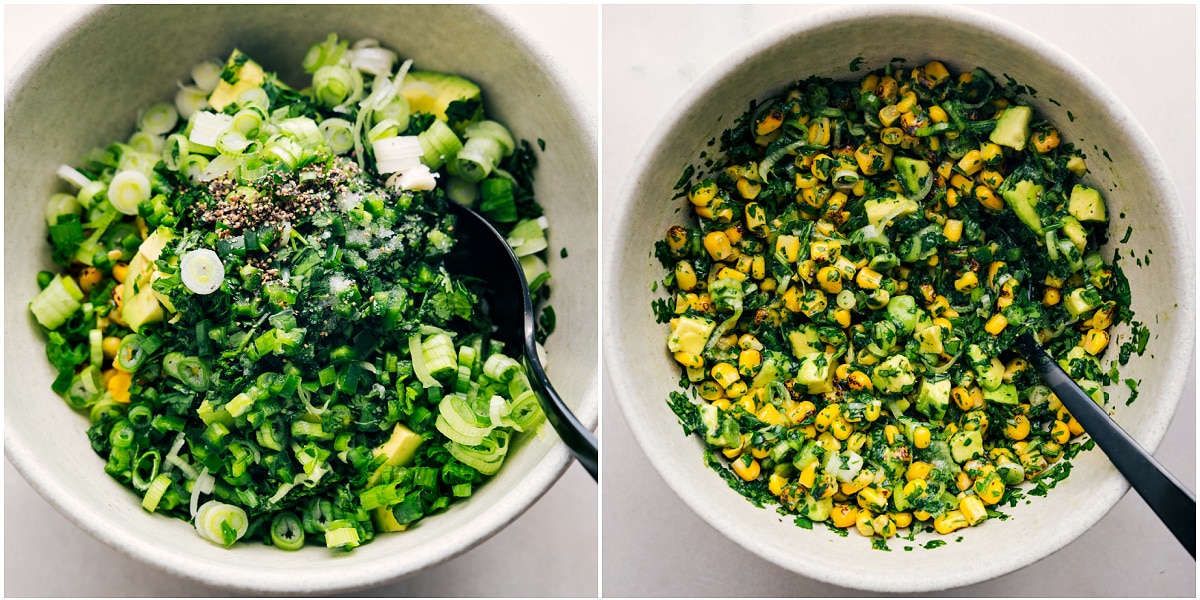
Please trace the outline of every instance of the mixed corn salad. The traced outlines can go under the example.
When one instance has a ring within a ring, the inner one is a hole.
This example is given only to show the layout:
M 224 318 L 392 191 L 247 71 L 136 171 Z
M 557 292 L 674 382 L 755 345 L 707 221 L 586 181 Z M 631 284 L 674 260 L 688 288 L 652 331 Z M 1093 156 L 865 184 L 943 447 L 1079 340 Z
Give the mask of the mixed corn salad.
M 1145 349 L 1146 330 L 1135 321 L 1110 369 L 1100 365 L 1116 324 L 1131 322 L 1129 287 L 1115 255 L 1103 257 L 1108 217 L 1102 194 L 1083 183 L 1087 159 L 1021 98 L 1035 92 L 977 68 L 955 75 L 940 61 L 913 68 L 891 65 L 852 82 L 810 78 L 754 105 L 720 138 L 720 153 L 687 170 L 676 187 L 697 219 L 693 225 L 673 225 L 654 251 L 668 272 L 663 282 L 670 297 L 654 302 L 659 321 L 671 323 L 666 346 L 682 368 L 681 384 L 691 394 L 673 393 L 669 402 L 686 431 L 704 438 L 708 463 L 753 503 L 777 503 L 803 527 L 819 521 L 883 540 L 903 529 L 947 534 L 1001 515 L 996 507 L 1015 503 L 1026 480 L 1043 492 L 1068 473 L 1085 431 L 1011 345 L 1016 333 L 1027 328 L 1100 405 L 1109 401 L 1106 386 L 1119 382 L 1116 365 Z

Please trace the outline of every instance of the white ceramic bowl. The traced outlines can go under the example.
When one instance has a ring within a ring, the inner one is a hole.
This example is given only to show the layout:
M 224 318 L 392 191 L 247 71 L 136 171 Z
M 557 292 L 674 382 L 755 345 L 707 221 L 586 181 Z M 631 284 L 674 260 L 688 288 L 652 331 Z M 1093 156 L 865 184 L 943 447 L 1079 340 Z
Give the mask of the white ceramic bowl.
M 335 31 L 346 40 L 373 36 L 423 68 L 459 73 L 481 84 L 488 110 L 521 137 L 548 141 L 537 174 L 537 197 L 547 207 L 553 243 L 569 248 L 569 260 L 550 256 L 559 329 L 547 344 L 555 386 L 586 426 L 594 427 L 598 417 L 596 246 L 597 219 L 595 122 L 588 103 L 579 98 L 554 60 L 521 29 L 493 8 L 466 6 L 387 6 L 333 7 L 277 5 L 176 7 L 148 6 L 105 7 L 88 11 L 33 52 L 9 79 L 5 104 L 5 273 L 5 453 L 38 492 L 77 525 L 105 543 L 144 562 L 190 580 L 247 593 L 324 594 L 379 585 L 447 560 L 489 538 L 531 506 L 561 475 L 571 458 L 551 429 L 544 437 L 525 436 L 513 447 L 503 470 L 468 500 L 402 534 L 381 536 L 343 557 L 317 546 L 290 553 L 248 543 L 227 551 L 200 539 L 184 521 L 144 513 L 135 495 L 104 474 L 102 461 L 87 445 L 87 418 L 73 412 L 49 390 L 53 375 L 44 353 L 44 343 L 28 315 L 27 302 L 37 293 L 35 273 L 51 268 L 42 215 L 44 200 L 64 186 L 53 174 L 59 164 L 75 162 L 85 151 L 131 133 L 138 106 L 172 97 L 177 84 L 201 58 L 226 56 L 235 45 L 293 84 L 303 83 L 299 64 L 308 46 Z
M 1153 250 L 1153 260 L 1144 268 L 1125 260 L 1138 320 L 1156 325 L 1146 355 L 1132 360 L 1122 375 L 1142 380 L 1138 401 L 1126 408 L 1124 385 L 1111 388 L 1116 421 L 1147 449 L 1156 449 L 1174 413 L 1194 351 L 1194 264 L 1178 198 L 1156 152 L 1132 116 L 1104 85 L 1073 59 L 1038 38 L 999 19 L 961 8 L 894 6 L 826 10 L 753 39 L 692 85 L 649 139 L 618 198 L 620 220 L 605 232 L 617 250 L 605 259 L 605 355 L 617 397 L 632 432 L 663 479 L 702 519 L 754 554 L 800 574 L 841 586 L 885 592 L 917 592 L 967 585 L 1015 570 L 1057 551 L 1093 525 L 1120 499 L 1129 486 L 1098 449 L 1078 456 L 1072 475 L 1046 497 L 1006 510 L 1013 518 L 957 532 L 964 539 L 943 551 L 879 552 L 857 534 L 845 539 L 821 527 L 803 531 L 772 509 L 755 509 L 703 464 L 701 440 L 685 436 L 664 399 L 677 388 L 678 368 L 665 348 L 666 325 L 656 324 L 649 303 L 660 296 L 649 285 L 666 274 L 649 250 L 683 214 L 675 211 L 687 201 L 669 202 L 679 173 L 756 98 L 762 99 L 809 75 L 846 79 L 850 61 L 862 56 L 864 69 L 878 68 L 897 56 L 917 65 L 937 57 L 955 71 L 979 65 L 998 77 L 1005 73 L 1040 92 L 1032 103 L 1060 129 L 1066 142 L 1085 140 L 1091 182 L 1107 193 L 1114 243 L 1131 224 L 1135 231 L 1121 254 L 1141 257 Z M 1111 163 L 1094 146 L 1108 151 Z M 895 540 L 892 549 L 909 543 Z

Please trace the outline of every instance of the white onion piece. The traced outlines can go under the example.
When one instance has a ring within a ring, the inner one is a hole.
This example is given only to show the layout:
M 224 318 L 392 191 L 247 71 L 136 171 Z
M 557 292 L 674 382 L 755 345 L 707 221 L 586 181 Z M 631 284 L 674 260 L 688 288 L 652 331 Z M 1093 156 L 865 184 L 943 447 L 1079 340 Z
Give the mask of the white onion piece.
M 409 170 L 401 175 L 396 183 L 401 190 L 408 191 L 429 191 L 436 188 L 437 173 L 432 173 L 425 164 Z
M 194 482 L 189 503 L 190 514 L 194 518 L 197 513 L 198 501 L 200 493 L 211 493 L 215 485 L 215 480 L 212 476 L 208 474 L 208 468 L 204 467 Z
M 206 166 L 204 170 L 197 179 L 201 182 L 207 182 L 224 176 L 239 167 L 240 160 L 224 155 L 220 155 L 215 158 Z
M 393 64 L 398 56 L 389 50 L 378 47 L 364 47 L 353 51 L 350 61 L 351 67 L 376 76 L 384 76 L 389 75 Z
M 182 259 L 180 265 L 181 278 L 186 287 L 193 292 L 202 295 L 210 294 L 219 288 L 224 279 L 224 265 L 216 253 L 208 249 L 196 249 L 186 254 Z
M 205 111 L 195 113 L 190 134 L 188 138 L 188 142 L 215 148 L 218 136 L 229 128 L 233 120 L 233 116 Z
M 81 189 L 88 185 L 92 181 L 77 170 L 65 164 L 59 167 L 56 174 L 62 179 Z
M 382 174 L 408 171 L 420 165 L 420 157 L 424 154 L 417 136 L 395 136 L 377 140 L 371 143 L 375 154 L 377 171 Z
M 107 191 L 109 201 L 114 208 L 125 215 L 136 215 L 138 211 L 138 206 L 141 202 L 149 199 L 151 190 L 150 181 L 146 176 L 140 172 L 131 170 L 117 172 L 110 183 Z

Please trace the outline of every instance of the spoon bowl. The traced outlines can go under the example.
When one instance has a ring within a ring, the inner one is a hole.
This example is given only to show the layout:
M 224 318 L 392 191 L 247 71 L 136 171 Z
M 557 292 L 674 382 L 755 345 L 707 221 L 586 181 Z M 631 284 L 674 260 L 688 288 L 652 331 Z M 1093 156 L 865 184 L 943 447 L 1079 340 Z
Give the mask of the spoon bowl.
M 548 379 L 538 353 L 533 305 L 527 281 L 517 258 L 503 236 L 481 216 L 473 210 L 454 201 L 449 201 L 449 212 L 457 216 L 458 249 L 448 257 L 448 264 L 460 273 L 479 278 L 487 283 L 486 297 L 490 315 L 496 329 L 493 336 L 510 349 L 521 348 L 522 363 L 530 377 L 531 385 L 548 420 L 575 457 L 595 480 L 598 473 L 598 444 L 594 435 L 582 425 L 558 395 Z

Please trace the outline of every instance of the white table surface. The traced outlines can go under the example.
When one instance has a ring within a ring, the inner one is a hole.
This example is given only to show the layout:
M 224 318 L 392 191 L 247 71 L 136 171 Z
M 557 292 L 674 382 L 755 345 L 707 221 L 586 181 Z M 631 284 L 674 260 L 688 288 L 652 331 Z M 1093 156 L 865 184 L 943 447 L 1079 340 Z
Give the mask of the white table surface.
M 540 501 L 495 537 L 458 558 L 391 585 L 354 594 L 358 596 L 502 596 L 533 597 L 596 596 L 598 591 L 598 487 L 576 463 Z M 226 591 L 197 585 L 151 569 L 90 537 L 59 514 L 32 489 L 6 459 L 4 471 L 4 595 L 9 596 L 103 596 L 132 597 L 226 596 Z M 505 9 L 537 36 L 575 77 L 575 82 L 584 98 L 598 99 L 598 7 L 582 6 L 512 6 Z M 4 65 L 7 70 L 52 27 L 75 12 L 75 8 L 59 6 L 4 7 Z
M 701 521 L 666 485 L 651 467 L 630 433 L 608 385 L 604 396 L 603 567 L 602 588 L 605 596 L 842 596 L 863 594 L 788 572 L 747 552 Z M 1194 6 L 1156 7 L 1013 6 L 1001 8 L 978 7 L 1011 20 L 1064 49 L 1101 78 L 1130 109 L 1164 157 L 1174 177 L 1195 241 L 1196 139 L 1196 10 Z M 615 223 L 612 201 L 649 133 L 687 86 L 731 49 L 761 30 L 815 9 L 795 6 L 604 6 L 602 18 L 602 110 L 604 223 Z M 1196 565 L 1135 493 L 1129 494 L 1091 530 L 1064 549 L 1027 568 L 978 585 L 946 591 L 938 595 L 1031 596 L 1196 596 Z M 1195 489 L 1196 455 L 1196 380 L 1194 363 L 1177 415 L 1155 457 L 1190 488 Z M 602 248 L 620 245 L 605 229 Z

